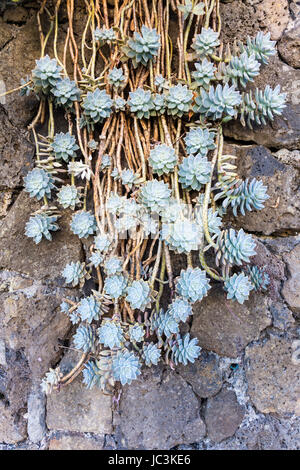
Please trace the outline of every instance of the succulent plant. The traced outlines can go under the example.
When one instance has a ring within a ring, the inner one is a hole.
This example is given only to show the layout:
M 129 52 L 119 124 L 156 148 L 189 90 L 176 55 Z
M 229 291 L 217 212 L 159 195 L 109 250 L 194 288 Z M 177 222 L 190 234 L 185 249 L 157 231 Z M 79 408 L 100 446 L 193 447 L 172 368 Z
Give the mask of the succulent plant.
M 249 56 L 255 53 L 255 58 L 259 61 L 267 65 L 269 57 L 276 54 L 276 50 L 275 48 L 276 42 L 270 40 L 270 32 L 265 34 L 260 30 L 254 38 L 247 38 L 247 46 L 240 45 L 242 52 L 246 51 Z
M 129 98 L 128 103 L 131 112 L 136 114 L 137 118 L 140 119 L 144 118 L 149 119 L 150 117 L 150 111 L 154 110 L 154 106 L 151 93 L 150 91 L 146 91 L 142 88 L 138 88 L 135 92 L 129 92 Z
M 237 274 L 233 274 L 230 278 L 226 279 L 224 283 L 224 288 L 227 292 L 227 299 L 237 300 L 240 304 L 243 304 L 245 300 L 248 300 L 250 291 L 255 288 L 249 279 L 245 274 L 241 272 L 241 273 Z
M 97 27 L 94 31 L 93 35 L 95 40 L 95 41 L 99 41 L 101 47 L 105 44 L 110 44 L 116 40 L 116 36 L 115 31 L 111 28 L 101 28 L 101 29 Z
M 94 320 L 99 320 L 101 313 L 101 306 L 100 304 L 93 295 L 88 296 L 82 299 L 81 300 L 77 309 L 77 312 L 80 316 L 82 321 L 86 321 L 90 323 Z
M 170 198 L 167 203 L 165 207 L 163 207 L 160 213 L 162 220 L 162 222 L 167 223 L 174 222 L 179 218 L 183 216 L 185 212 L 185 206 L 182 201 L 178 202 L 175 198 Z
M 60 188 L 60 189 L 57 195 L 58 202 L 62 205 L 64 209 L 68 208 L 70 207 L 73 211 L 75 208 L 76 204 L 80 203 L 77 187 L 73 185 L 65 185 Z
M 199 63 L 197 62 L 194 64 L 196 69 L 192 74 L 193 77 L 197 86 L 200 87 L 208 88 L 211 81 L 214 77 L 214 75 L 216 71 L 216 67 L 209 61 L 205 58 Z
M 54 187 L 53 180 L 51 174 L 44 170 L 39 168 L 35 168 L 26 175 L 24 179 L 25 185 L 25 191 L 29 193 L 30 197 L 35 197 L 39 200 L 45 196 L 51 199 L 51 191 Z
M 132 59 L 134 67 L 136 67 L 140 64 L 147 66 L 148 62 L 152 60 L 153 62 L 156 58 L 160 45 L 160 36 L 157 32 L 155 28 L 151 29 L 142 24 L 141 33 L 134 32 L 134 39 L 130 38 L 127 42 L 126 48 L 124 46 L 124 51 L 127 56 Z
M 169 305 L 168 312 L 179 324 L 180 320 L 182 322 L 186 322 L 189 316 L 193 314 L 192 307 L 190 303 L 185 299 L 183 299 L 179 297 L 178 297 Z
M 106 92 L 105 90 L 101 90 L 98 88 L 93 92 L 87 92 L 87 95 L 83 101 L 82 106 L 84 110 L 85 115 L 91 123 L 95 123 L 102 122 L 104 119 L 109 117 L 112 111 L 113 100 L 111 98 Z
M 192 47 L 195 51 L 196 55 L 201 58 L 202 57 L 212 55 L 214 52 L 216 47 L 220 45 L 219 37 L 219 33 L 215 32 L 212 28 L 206 28 L 202 27 L 201 33 L 196 35 L 193 43 Z
M 136 228 L 139 222 L 137 218 L 131 216 L 125 215 L 123 215 L 114 222 L 114 225 L 118 233 L 121 233 L 133 230 Z
M 125 340 L 123 335 L 123 331 L 121 325 L 115 321 L 111 320 L 105 320 L 97 331 L 99 342 L 105 346 L 110 348 L 110 349 L 122 347 Z
M 124 198 L 112 192 L 111 193 L 107 201 L 106 207 L 109 213 L 113 214 L 114 215 L 120 215 L 123 209 L 124 203 Z
M 240 92 L 233 86 L 230 87 L 227 82 L 223 87 L 221 84 L 217 84 L 216 90 L 212 85 L 207 93 L 203 88 L 200 91 L 200 95 L 196 97 L 195 102 L 194 111 L 204 115 L 213 120 L 217 120 L 223 118 L 229 119 L 237 115 L 237 111 L 236 107 L 241 104 L 242 98 Z
M 179 171 L 178 173 L 179 177 L 179 181 L 182 185 L 183 188 L 187 189 L 200 190 L 202 186 L 207 183 L 210 179 L 211 171 L 211 164 L 206 157 L 202 157 L 199 153 L 195 156 L 191 155 L 183 159 L 182 163 L 179 167 Z
M 125 290 L 127 285 L 127 281 L 125 277 L 122 275 L 115 275 L 107 277 L 106 278 L 104 284 L 104 289 L 107 295 L 111 297 L 113 299 L 117 299 L 125 294 Z
M 46 373 L 40 385 L 43 392 L 47 395 L 51 393 L 54 387 L 58 385 L 63 375 L 60 371 L 59 367 L 55 369 L 50 368 L 49 372 Z
M 103 170 L 110 167 L 111 165 L 111 158 L 108 154 L 104 154 L 102 157 L 101 166 L 101 170 Z
M 97 361 L 88 361 L 85 365 L 84 369 L 83 370 L 83 382 L 86 386 L 87 389 L 92 389 L 95 385 L 99 386 L 101 374 L 99 367 L 97 365 Z
M 160 93 L 164 88 L 168 87 L 167 86 L 167 82 L 165 78 L 161 75 L 157 75 L 156 77 L 155 75 L 154 83 Z
M 97 356 L 97 360 L 93 361 L 92 360 L 86 363 L 83 372 L 84 377 L 83 382 L 86 386 L 88 390 L 96 386 L 108 394 L 114 386 L 115 382 L 112 376 L 112 359 L 111 354 L 109 350 L 104 350 Z
M 43 235 L 47 240 L 51 241 L 52 237 L 50 231 L 55 231 L 59 230 L 59 226 L 55 223 L 57 220 L 57 216 L 49 216 L 45 214 L 37 214 L 30 217 L 28 222 L 26 224 L 25 231 L 26 237 L 33 238 L 36 244 L 41 242 Z
M 65 278 L 65 282 L 68 284 L 72 284 L 73 287 L 79 286 L 82 287 L 85 281 L 85 279 L 89 277 L 84 262 L 76 261 L 78 262 L 72 262 L 67 264 L 62 272 L 62 276 Z
M 236 56 L 232 57 L 228 65 L 225 70 L 225 74 L 228 79 L 230 79 L 236 87 L 239 83 L 245 88 L 248 82 L 253 82 L 255 77 L 259 75 L 260 68 L 260 64 L 255 58 L 255 53 L 249 56 L 246 51 L 238 57 Z
M 67 162 L 70 158 L 74 158 L 76 156 L 76 152 L 79 148 L 76 142 L 75 136 L 71 135 L 69 132 L 65 133 L 62 132 L 55 135 L 53 141 L 50 146 L 50 148 L 54 155 L 57 160 L 61 160 L 62 159 Z
M 155 331 L 160 338 L 163 334 L 164 335 L 168 338 L 175 334 L 179 333 L 179 328 L 178 323 L 174 318 L 169 312 L 165 312 L 161 309 L 158 315 L 156 313 L 155 315 L 152 319 L 151 326 L 151 331 Z
M 193 97 L 192 91 L 188 89 L 186 85 L 177 84 L 179 85 L 170 87 L 169 92 L 166 96 L 165 100 L 168 114 L 175 116 L 182 117 L 184 113 L 188 113 L 189 112 Z
M 57 82 L 61 79 L 60 73 L 63 69 L 57 63 L 56 59 L 52 59 L 47 55 L 36 61 L 36 66 L 32 72 L 32 77 L 35 88 L 37 92 L 41 91 L 42 93 L 47 94 L 49 93 L 51 88 L 55 86 Z
M 176 365 L 179 363 L 186 365 L 190 362 L 194 363 L 199 356 L 201 349 L 197 344 L 199 340 L 196 338 L 190 339 L 190 334 L 186 333 L 183 338 L 178 335 L 175 343 L 172 348 L 172 359 Z
M 115 68 L 111 69 L 108 75 L 108 83 L 116 88 L 118 88 L 121 86 L 125 79 L 122 68 L 117 69 L 119 68 L 113 67 Z
M 93 351 L 94 347 L 95 339 L 96 341 L 95 331 L 93 327 L 89 325 L 88 326 L 82 325 L 80 325 L 77 330 L 75 335 L 73 337 L 74 344 L 76 349 L 79 349 L 86 353 L 89 352 Z
M 200 241 L 200 236 L 199 229 L 197 224 L 187 218 L 178 218 L 175 222 L 167 223 L 163 223 L 162 227 L 161 236 L 164 241 L 169 245 L 170 249 L 175 251 L 179 253 L 189 253 L 190 251 L 199 249 Z
M 120 382 L 122 385 L 129 384 L 138 377 L 141 373 L 141 365 L 138 359 L 133 352 L 130 352 L 127 350 L 116 353 L 118 355 L 113 359 L 112 366 L 112 370 L 113 376 L 115 380 Z
M 209 208 L 207 212 L 207 217 L 208 229 L 211 235 L 216 235 L 220 234 L 220 229 L 222 225 L 222 220 L 220 216 L 219 215 L 218 211 L 213 211 L 213 209 Z M 202 227 L 203 226 L 203 222 L 202 207 L 200 206 L 201 207 L 196 207 L 196 220 L 198 224 Z
M 140 199 L 142 204 L 147 208 L 153 212 L 160 212 L 163 208 L 167 206 L 171 191 L 168 187 L 169 186 L 162 181 L 159 181 L 155 179 L 146 182 L 142 187 L 140 194 Z
M 218 265 L 220 261 L 224 264 L 235 265 L 242 265 L 243 262 L 250 263 L 250 257 L 256 254 L 255 249 L 255 242 L 251 235 L 245 233 L 243 229 L 241 229 L 237 232 L 233 229 L 231 229 L 222 231 L 217 240 L 217 248 L 216 261 Z
M 214 132 L 209 132 L 209 130 L 205 128 L 196 127 L 191 129 L 186 135 L 185 139 L 186 146 L 186 150 L 188 154 L 197 154 L 203 157 L 206 156 L 209 150 L 214 150 L 215 146 L 214 140 L 215 134 Z
M 222 206 L 225 210 L 228 206 L 231 206 L 233 210 L 233 214 L 237 217 L 237 211 L 240 210 L 241 214 L 245 216 L 245 210 L 252 211 L 252 207 L 253 209 L 260 210 L 264 208 L 264 203 L 269 197 L 266 192 L 267 191 L 267 187 L 263 185 L 262 181 L 257 181 L 255 178 L 250 181 L 247 179 L 244 181 L 240 180 L 235 184 L 226 186 L 221 188 L 223 191 L 215 196 L 215 200 L 218 200 L 219 198 L 226 197 L 223 201 Z
M 180 10 L 183 14 L 184 21 L 189 15 L 193 14 L 197 16 L 201 16 L 204 14 L 205 10 L 205 6 L 203 2 L 201 2 L 198 4 L 192 0 L 185 0 L 183 5 L 178 5 L 178 10 Z
M 173 170 L 177 163 L 177 157 L 174 149 L 166 144 L 157 144 L 150 152 L 149 163 L 152 168 L 154 173 L 157 173 L 160 177 L 163 173 L 167 174 Z
M 135 343 L 142 342 L 144 338 L 145 332 L 143 326 L 138 323 L 133 324 L 135 325 L 130 325 L 129 330 L 129 335 L 130 341 Z
M 157 234 L 158 230 L 158 221 L 150 215 L 146 213 L 140 217 L 140 224 L 142 225 L 144 236 L 147 237 L 151 234 L 152 235 Z
M 90 179 L 92 174 L 91 169 L 89 165 L 85 164 L 81 161 L 73 162 L 73 161 L 68 163 L 68 173 L 75 176 L 76 177 L 80 177 L 83 181 L 85 178 L 88 182 Z
M 124 169 L 121 174 L 121 180 L 123 185 L 126 185 L 131 189 L 134 184 L 136 184 L 139 178 L 139 175 L 137 175 L 130 169 Z
M 75 102 L 80 100 L 80 91 L 77 87 L 75 81 L 72 81 L 68 78 L 64 78 L 56 81 L 55 86 L 51 89 L 51 93 L 55 96 L 55 104 L 63 106 L 68 109 L 72 108 L 74 103 Z
M 247 266 L 248 273 L 250 280 L 254 287 L 255 291 L 261 290 L 265 290 L 269 284 L 270 283 L 270 279 L 269 275 L 265 272 L 263 268 L 259 268 L 258 266 Z
M 127 294 L 126 299 L 130 305 L 132 309 L 138 309 L 141 311 L 145 311 L 145 308 L 149 306 L 151 302 L 151 291 L 148 283 L 142 280 L 134 280 L 132 284 L 127 287 L 126 292 Z
M 157 94 L 157 93 L 152 95 L 153 109 L 150 113 L 151 116 L 159 116 L 165 113 L 166 107 L 165 96 L 162 94 Z
M 161 351 L 157 346 L 157 345 L 152 342 L 150 343 L 144 344 L 143 349 L 143 354 L 142 356 L 144 360 L 146 365 L 149 367 L 153 365 L 157 365 L 161 356 Z
M 198 268 L 188 268 L 185 270 L 181 270 L 180 278 L 177 278 L 176 289 L 177 293 L 182 297 L 192 303 L 202 300 L 203 297 L 207 295 L 207 293 L 210 288 L 209 280 L 206 276 L 206 272 Z
M 120 274 L 122 271 L 122 260 L 119 258 L 115 256 L 113 256 L 111 257 L 106 259 L 104 266 L 105 271 L 108 276 L 116 274 Z
M 265 125 L 267 123 L 266 119 L 274 120 L 274 115 L 280 115 L 285 107 L 286 93 L 280 93 L 280 85 L 278 85 L 273 89 L 267 84 L 264 91 L 256 89 L 255 91 L 256 107 L 256 118 L 259 117 L 258 121 L 259 125 L 261 123 Z
M 101 252 L 97 251 L 93 253 L 89 259 L 93 266 L 97 268 L 103 261 L 103 256 L 99 253 Z
M 98 234 L 94 239 L 94 243 L 95 249 L 102 253 L 107 252 L 111 246 L 111 241 L 108 236 L 107 234 Z
M 126 100 L 125 100 L 121 97 L 115 97 L 113 101 L 113 106 L 116 112 L 117 111 L 125 111 L 126 104 Z
M 96 229 L 96 223 L 94 215 L 89 212 L 83 210 L 74 214 L 70 225 L 72 232 L 80 238 L 86 238 L 90 235 L 94 233 Z

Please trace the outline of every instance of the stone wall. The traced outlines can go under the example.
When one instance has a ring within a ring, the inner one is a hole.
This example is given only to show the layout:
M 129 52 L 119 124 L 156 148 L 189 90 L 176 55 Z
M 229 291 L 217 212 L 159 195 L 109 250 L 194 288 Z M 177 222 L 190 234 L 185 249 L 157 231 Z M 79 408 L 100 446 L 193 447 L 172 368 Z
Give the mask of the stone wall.
M 168 449 L 178 446 L 182 449 L 299 449 L 300 435 L 300 240 L 300 201 L 299 194 L 300 142 L 300 10 L 296 3 L 285 0 L 228 0 L 220 7 L 223 18 L 223 40 L 227 42 L 253 35 L 259 30 L 270 30 L 272 38 L 278 40 L 278 53 L 259 77 L 258 85 L 280 83 L 283 91 L 288 93 L 288 103 L 283 115 L 266 127 L 249 131 L 237 123 L 229 124 L 226 129 L 226 149 L 238 157 L 239 172 L 243 177 L 260 177 L 267 186 L 270 197 L 263 211 L 250 213 L 234 222 L 257 238 L 256 264 L 266 267 L 271 279 L 271 286 L 267 294 L 254 295 L 242 306 L 227 300 L 223 291 L 216 288 L 202 303 L 196 306 L 191 331 L 203 349 L 199 360 L 187 367 L 179 367 L 173 371 L 163 366 L 148 370 L 129 387 L 125 386 L 118 401 L 95 390 L 85 391 L 80 379 L 46 399 L 40 391 L 39 384 L 46 370 L 60 361 L 62 370 L 69 370 L 77 359 L 76 352 L 66 349 L 71 333 L 70 324 L 58 308 L 62 297 L 79 295 L 75 289 L 67 289 L 61 277 L 61 270 L 68 260 L 84 259 L 84 248 L 68 228 L 69 212 L 63 215 L 63 230 L 56 234 L 54 243 L 42 242 L 37 247 L 24 237 L 24 223 L 37 205 L 22 192 L 23 176 L 33 164 L 34 151 L 26 129 L 36 110 L 37 102 L 34 97 L 21 97 L 17 94 L 7 96 L 0 106 L 0 368 L 0 448 L 63 449 L 104 449 L 127 448 Z M 27 2 L 25 7 L 7 8 L 0 19 L 0 78 L 8 89 L 18 86 L 21 78 L 29 75 L 39 54 L 39 41 L 36 23 L 36 2 Z M 75 21 L 80 34 L 81 2 L 77 2 Z

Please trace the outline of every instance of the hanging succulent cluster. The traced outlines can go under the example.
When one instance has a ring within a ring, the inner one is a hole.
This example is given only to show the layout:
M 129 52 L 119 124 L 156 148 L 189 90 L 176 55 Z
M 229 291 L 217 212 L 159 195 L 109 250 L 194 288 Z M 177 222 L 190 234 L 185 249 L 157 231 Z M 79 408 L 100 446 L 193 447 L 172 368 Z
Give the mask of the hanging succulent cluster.
M 182 324 L 191 322 L 194 302 L 200 302 L 208 294 L 214 282 L 221 282 L 228 298 L 243 304 L 253 290 L 266 289 L 269 282 L 268 274 L 256 266 L 246 267 L 255 253 L 255 239 L 250 235 L 226 225 L 222 219 L 228 210 L 236 215 L 263 208 L 268 196 L 263 181 L 238 179 L 233 156 L 223 154 L 223 124 L 232 119 L 240 119 L 243 125 L 264 124 L 283 112 L 285 97 L 278 87 L 253 90 L 253 81 L 276 50 L 269 34 L 259 33 L 244 45 L 224 48 L 220 38 L 219 0 L 156 2 L 155 8 L 143 0 L 115 2 L 113 14 L 109 15 L 107 3 L 90 0 L 86 2 L 88 20 L 78 48 L 73 31 L 74 1 L 67 0 L 69 28 L 62 59 L 57 54 L 59 1 L 51 18 L 55 21 L 54 59 L 44 54 L 51 33 L 42 36 L 42 53 L 30 78 L 22 86 L 22 93 L 34 91 L 40 99 L 38 115 L 30 126 L 36 145 L 36 167 L 25 176 L 25 191 L 44 203 L 41 209 L 31 216 L 26 226 L 26 235 L 39 244 L 43 236 L 50 240 L 58 225 L 61 209 L 73 210 L 69 230 L 81 239 L 87 252 L 86 262 L 71 259 L 62 272 L 66 285 L 82 289 L 87 279 L 94 279 L 93 289 L 77 301 L 64 299 L 60 308 L 77 328 L 73 339 L 74 347 L 83 353 L 75 369 L 65 377 L 58 370 L 47 373 L 42 386 L 48 392 L 70 382 L 82 370 L 87 389 L 96 386 L 105 391 L 111 390 L 115 383 L 129 384 L 140 375 L 142 365 L 151 366 L 163 361 L 171 366 L 194 362 L 201 350 L 196 339 L 182 333 Z M 171 7 L 178 18 L 178 60 L 175 66 L 168 30 Z M 57 132 L 53 106 L 63 107 L 69 132 Z M 185 254 L 187 264 L 178 277 L 174 277 L 171 254 Z M 36 126 L 47 115 L 49 119 L 47 137 L 37 134 Z M 210 268 L 204 258 L 207 250 L 216 257 L 216 267 Z M 66 65 L 68 54 L 73 62 L 73 81 L 69 77 Z M 162 295 L 170 300 L 167 308 L 162 308 Z M 193 261 L 191 252 L 198 252 L 199 264 Z

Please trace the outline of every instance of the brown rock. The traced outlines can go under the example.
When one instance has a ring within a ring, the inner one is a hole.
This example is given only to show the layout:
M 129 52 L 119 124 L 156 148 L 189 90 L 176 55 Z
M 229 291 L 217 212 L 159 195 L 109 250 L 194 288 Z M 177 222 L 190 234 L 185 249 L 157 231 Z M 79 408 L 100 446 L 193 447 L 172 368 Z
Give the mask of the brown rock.
M 108 434 L 112 432 L 112 420 L 111 397 L 102 393 L 99 389 L 88 390 L 82 383 L 82 377 L 80 376 L 70 385 L 63 388 L 58 392 L 55 392 L 47 398 L 47 425 L 50 430 L 84 432 L 92 432 L 98 434 Z
M 102 450 L 104 445 L 104 435 L 95 437 L 78 435 L 58 435 L 51 438 L 49 445 L 49 450 Z
M 284 283 L 282 293 L 285 299 L 292 311 L 296 313 L 300 313 L 300 257 L 300 244 L 298 244 L 293 250 L 284 257 L 285 262 L 286 261 L 288 269 L 288 279 Z
M 272 337 L 262 344 L 255 344 L 246 348 L 246 374 L 248 382 L 248 392 L 251 399 L 255 406 L 260 412 L 267 413 L 277 413 L 281 415 L 290 414 L 299 414 L 300 406 L 300 370 L 299 365 L 293 364 L 292 357 L 293 351 L 291 341 L 284 338 L 278 338 Z
M 10 408 L 6 406 L 4 402 L 0 399 L 0 442 L 4 442 L 7 444 L 13 444 L 17 442 L 21 441 L 26 438 L 26 423 L 22 420 L 18 420 L 18 418 L 11 413 Z
M 281 39 L 278 45 L 278 50 L 281 57 L 287 64 L 291 66 L 296 68 L 300 68 L 300 20 L 299 18 L 293 21 L 290 21 L 286 29 L 283 34 Z
M 232 436 L 236 431 L 242 422 L 245 412 L 244 407 L 239 404 L 234 391 L 230 390 L 224 388 L 219 394 L 212 398 L 209 398 L 206 405 L 205 414 L 205 419 L 208 435 L 210 439 L 216 442 L 220 442 L 225 439 Z
M 209 351 L 213 351 L 222 356 L 234 357 L 238 356 L 249 342 L 258 338 L 261 331 L 271 324 L 271 320 L 267 305 L 268 303 L 267 297 L 263 294 L 257 293 L 251 293 L 248 301 L 241 305 L 237 302 L 226 299 L 226 294 L 220 287 L 215 287 L 210 290 L 209 295 L 200 302 L 194 305 L 194 315 L 191 333 L 198 338 L 200 346 Z
M 217 360 L 214 354 L 204 352 L 203 350 L 198 360 L 196 360 L 194 364 L 190 363 L 186 366 L 180 364 L 176 369 L 184 380 L 192 386 L 194 392 L 201 398 L 208 398 L 218 393 L 222 387 L 222 373 L 218 366 Z
M 144 371 L 143 376 L 128 386 L 124 387 L 120 403 L 119 429 L 122 447 L 133 449 L 168 449 L 180 444 L 187 444 L 201 440 L 205 433 L 205 426 L 199 414 L 199 403 L 191 389 L 182 378 L 173 372 L 169 371 L 163 374 L 160 368 Z
M 79 238 L 71 233 L 69 225 L 71 217 L 70 213 L 66 213 L 59 221 L 60 231 L 53 233 L 53 242 L 44 239 L 37 245 L 30 239 L 24 235 L 25 225 L 32 213 L 40 207 L 40 203 L 30 197 L 24 192 L 22 192 L 9 212 L 5 219 L 2 220 L 0 227 L 0 268 L 12 270 L 26 274 L 35 279 L 47 279 L 54 283 L 61 277 L 61 272 L 67 263 L 80 260 L 82 256 L 81 249 L 81 244 Z

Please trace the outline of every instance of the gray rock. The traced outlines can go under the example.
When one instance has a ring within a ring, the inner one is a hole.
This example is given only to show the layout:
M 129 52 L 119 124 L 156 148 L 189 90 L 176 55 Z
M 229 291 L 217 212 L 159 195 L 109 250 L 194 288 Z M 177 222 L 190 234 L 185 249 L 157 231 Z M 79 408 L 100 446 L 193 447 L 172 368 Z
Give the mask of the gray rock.
M 246 375 L 248 382 L 248 393 L 253 403 L 258 410 L 263 413 L 277 413 L 282 416 L 287 415 L 300 415 L 300 370 L 299 365 L 293 363 L 292 358 L 293 351 L 291 341 L 284 338 L 280 338 L 272 337 L 263 343 L 259 343 L 251 345 L 246 348 Z
M 287 64 L 291 66 L 296 68 L 300 68 L 300 22 L 299 18 L 289 22 L 289 23 L 283 34 L 281 39 L 278 45 L 278 50 L 281 57 Z
M 11 413 L 10 408 L 6 406 L 4 402 L 0 399 L 0 442 L 4 442 L 7 444 L 12 444 L 21 441 L 26 438 L 26 423 L 23 419 L 18 420 L 18 417 Z
M 286 306 L 283 302 L 275 302 L 270 305 L 270 310 L 272 314 L 274 327 L 275 327 L 281 330 L 285 331 L 291 327 L 295 322 L 292 313 Z
M 200 346 L 209 351 L 213 351 L 221 356 L 236 357 L 240 354 L 248 343 L 258 338 L 261 331 L 271 324 L 271 320 L 268 308 L 268 302 L 267 298 L 264 294 L 256 293 L 251 293 L 249 300 L 242 305 L 236 302 L 226 299 L 226 294 L 220 287 L 215 287 L 210 290 L 208 296 L 198 303 L 194 304 L 194 315 L 191 333 L 198 338 Z
M 239 404 L 234 391 L 224 388 L 219 394 L 214 397 L 208 399 L 205 410 L 205 421 L 209 438 L 215 442 L 220 442 L 234 434 L 242 422 L 245 411 L 244 407 Z
M 283 296 L 288 304 L 292 311 L 299 314 L 300 312 L 300 268 L 299 270 L 300 262 L 300 244 L 298 244 L 291 252 L 284 256 L 284 260 L 286 261 L 288 269 L 288 279 L 284 283 L 282 291 Z
M 142 377 L 124 388 L 120 403 L 120 414 L 118 422 L 118 427 L 120 436 L 119 441 L 123 448 L 136 449 L 168 449 L 181 444 L 188 444 L 199 441 L 205 435 L 205 426 L 199 414 L 200 410 L 199 403 L 192 390 L 182 378 L 173 372 L 169 371 L 163 373 L 159 367 L 152 370 L 148 370 L 143 373 Z
M 51 437 L 49 444 L 49 450 L 102 450 L 104 445 L 104 436 L 78 435 L 64 435 L 58 432 L 57 435 Z
M 31 442 L 35 443 L 39 443 L 45 436 L 46 432 L 45 415 L 46 409 L 45 411 L 46 401 L 45 396 L 39 388 L 35 387 L 31 392 L 28 398 L 28 424 L 27 428 L 28 436 Z

